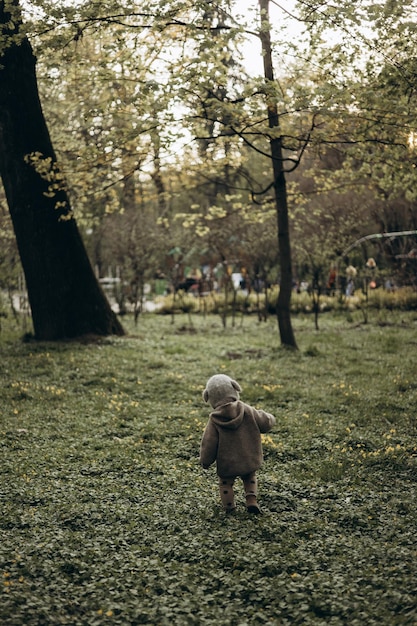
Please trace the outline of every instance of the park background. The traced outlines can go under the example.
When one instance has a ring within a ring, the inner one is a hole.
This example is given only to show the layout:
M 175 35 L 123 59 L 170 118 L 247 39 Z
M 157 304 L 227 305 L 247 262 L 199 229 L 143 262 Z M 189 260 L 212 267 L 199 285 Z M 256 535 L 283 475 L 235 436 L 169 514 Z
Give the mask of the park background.
M 344 296 L 352 271 L 355 275 L 356 296 L 370 288 L 416 287 L 416 130 L 415 98 L 416 18 L 414 2 L 342 3 L 339 7 L 311 2 L 228 2 L 191 7 L 185 2 L 156 4 L 121 2 L 111 4 L 23 2 L 20 31 L 29 38 L 36 60 L 36 78 L 44 119 L 22 94 L 30 89 L 10 60 L 11 73 L 4 72 L 4 92 L 16 90 L 16 99 L 2 103 L 5 129 L 12 111 L 22 105 L 3 156 L 14 164 L 3 168 L 13 227 L 5 196 L 0 194 L 0 276 L 3 308 L 31 307 L 38 337 L 53 338 L 79 334 L 93 322 L 74 323 L 83 306 L 98 310 L 103 303 L 86 305 L 96 287 L 85 278 L 89 274 L 79 251 L 84 244 L 94 271 L 118 311 L 140 313 L 148 296 L 175 291 L 189 279 L 204 277 L 199 292 L 220 291 L 234 299 L 236 287 L 231 274 L 244 274 L 244 287 L 268 299 L 267 287 L 281 285 L 287 308 L 291 292 L 308 288 L 314 308 L 321 308 L 316 298 L 339 290 Z M 33 128 L 46 122 L 53 146 L 48 152 L 46 138 L 33 136 Z M 76 220 L 83 242 L 73 241 L 73 232 L 61 239 Z M 40 219 L 45 209 L 59 220 L 60 227 Z M 19 40 L 10 30 L 7 41 L 19 48 Z M 23 169 L 15 181 L 9 171 L 19 169 L 24 160 Z M 63 328 L 53 328 L 66 315 L 73 319 L 62 323 Z
M 0 198 L 0 363 L 1 409 L 0 621 L 8 626 L 176 624 L 265 624 L 416 625 L 416 262 L 416 18 L 414 2 L 266 2 L 78 2 L 0 2 L 0 168 L 5 189 Z M 209 412 L 201 397 L 208 376 L 227 372 L 242 384 L 244 400 L 277 415 L 277 427 L 263 439 L 265 462 L 259 476 L 262 517 L 248 516 L 240 498 L 237 515 L 226 519 L 219 506 L 215 471 L 203 472 L 198 463 L 198 447 Z

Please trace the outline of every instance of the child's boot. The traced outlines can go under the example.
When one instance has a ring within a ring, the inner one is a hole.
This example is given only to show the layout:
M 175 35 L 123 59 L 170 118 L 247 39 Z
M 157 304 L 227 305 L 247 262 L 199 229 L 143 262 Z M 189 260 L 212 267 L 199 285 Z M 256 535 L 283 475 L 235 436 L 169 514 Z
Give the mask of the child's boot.
M 248 512 L 254 514 L 260 514 L 261 511 L 257 502 L 257 480 L 255 472 L 243 477 L 242 476 L 243 480 L 246 498 L 246 504 Z
M 261 514 L 261 510 L 257 502 L 257 500 L 256 496 L 252 495 L 248 495 L 247 497 L 246 495 L 246 502 L 247 510 L 249 513 L 256 514 Z

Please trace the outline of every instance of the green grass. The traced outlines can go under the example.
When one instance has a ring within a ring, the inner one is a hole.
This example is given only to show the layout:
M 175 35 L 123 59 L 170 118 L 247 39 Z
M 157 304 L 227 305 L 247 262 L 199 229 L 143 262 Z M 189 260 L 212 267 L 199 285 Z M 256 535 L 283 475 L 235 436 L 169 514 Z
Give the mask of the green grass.
M 293 319 L 300 351 L 280 349 L 276 320 L 260 324 L 252 317 L 224 331 L 219 317 L 194 318 L 191 330 L 188 317 L 143 316 L 127 338 L 111 338 L 93 343 L 23 343 L 3 331 L 0 335 L 1 443 L 0 571 L 1 581 L 0 624 L 34 626 L 117 624 L 187 625 L 219 624 L 223 626 L 307 624 L 392 625 L 417 624 L 416 580 L 417 472 L 416 410 L 417 402 L 417 314 L 390 312 L 382 324 L 357 325 L 341 317 L 323 316 L 319 333 L 313 330 L 311 317 Z M 277 427 L 264 438 L 265 465 L 259 473 L 260 501 L 265 515 L 257 518 L 246 514 L 240 489 L 237 516 L 227 518 L 220 509 L 215 471 L 204 472 L 198 465 L 198 445 L 209 413 L 200 396 L 207 378 L 218 371 L 234 376 L 243 387 L 242 399 L 277 415 Z

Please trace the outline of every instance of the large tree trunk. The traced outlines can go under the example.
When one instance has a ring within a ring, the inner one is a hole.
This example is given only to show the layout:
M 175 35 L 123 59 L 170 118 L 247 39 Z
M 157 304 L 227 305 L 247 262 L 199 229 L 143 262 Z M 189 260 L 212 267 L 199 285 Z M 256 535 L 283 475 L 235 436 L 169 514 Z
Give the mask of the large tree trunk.
M 3 182 L 26 280 L 36 339 L 54 340 L 90 334 L 124 334 L 123 329 L 109 305 L 94 274 L 72 212 L 63 178 L 58 167 L 39 99 L 35 68 L 36 61 L 27 38 L 19 35 L 20 14 L 18 0 L 14 0 L 6 11 L 4 0 L 0 2 L 0 41 L 6 42 L 0 60 L 0 174 Z
M 275 198 L 276 202 L 278 229 L 278 242 L 281 277 L 279 294 L 277 304 L 277 313 L 280 336 L 282 344 L 289 347 L 297 348 L 291 321 L 290 306 L 293 279 L 287 198 L 286 184 L 281 137 L 274 137 L 270 139 L 271 154 L 273 167 Z M 272 61 L 269 21 L 269 0 L 258 0 L 261 12 L 261 37 L 264 67 L 264 76 L 267 81 L 274 81 Z M 268 114 L 269 128 L 279 128 L 279 116 L 276 101 L 268 97 Z

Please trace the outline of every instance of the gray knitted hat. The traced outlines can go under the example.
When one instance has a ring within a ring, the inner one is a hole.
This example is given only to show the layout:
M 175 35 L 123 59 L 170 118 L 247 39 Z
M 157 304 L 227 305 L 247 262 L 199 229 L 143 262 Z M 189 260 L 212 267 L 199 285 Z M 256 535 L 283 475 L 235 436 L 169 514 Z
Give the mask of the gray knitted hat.
M 237 382 L 226 375 L 220 374 L 211 377 L 208 381 L 205 389 L 203 393 L 203 398 L 205 402 L 209 402 L 214 409 L 221 404 L 239 399 L 239 392 L 242 391 L 240 386 Z

